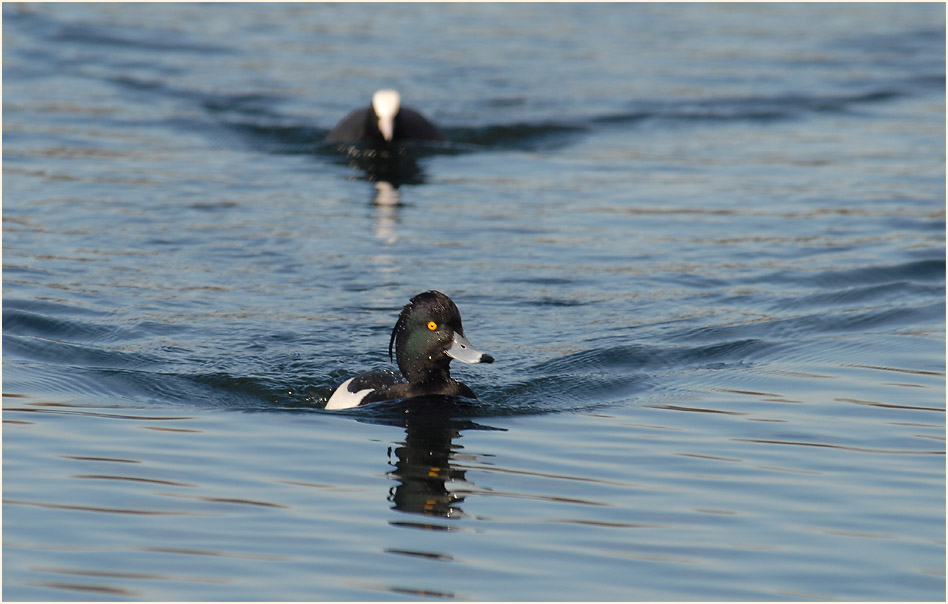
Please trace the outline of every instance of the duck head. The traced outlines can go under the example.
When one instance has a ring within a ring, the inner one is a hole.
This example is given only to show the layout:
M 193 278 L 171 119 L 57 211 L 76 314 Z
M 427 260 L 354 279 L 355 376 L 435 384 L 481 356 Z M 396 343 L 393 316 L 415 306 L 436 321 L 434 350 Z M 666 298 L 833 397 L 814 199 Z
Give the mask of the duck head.
M 451 359 L 470 364 L 494 362 L 494 358 L 477 350 L 464 335 L 460 313 L 454 302 L 446 294 L 431 290 L 417 295 L 404 307 L 392 332 L 389 348 L 390 359 L 394 355 L 401 373 L 410 382 L 425 382 L 435 379 L 448 379 Z

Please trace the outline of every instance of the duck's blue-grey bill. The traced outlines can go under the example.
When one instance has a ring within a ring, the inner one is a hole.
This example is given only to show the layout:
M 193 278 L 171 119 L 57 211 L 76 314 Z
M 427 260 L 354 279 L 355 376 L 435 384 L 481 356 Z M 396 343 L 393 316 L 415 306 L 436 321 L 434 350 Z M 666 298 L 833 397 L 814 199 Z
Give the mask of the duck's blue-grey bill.
M 491 356 L 483 353 L 474 348 L 472 344 L 462 335 L 455 333 L 451 347 L 446 350 L 446 354 L 453 359 L 469 364 L 484 363 L 492 363 L 495 359 Z

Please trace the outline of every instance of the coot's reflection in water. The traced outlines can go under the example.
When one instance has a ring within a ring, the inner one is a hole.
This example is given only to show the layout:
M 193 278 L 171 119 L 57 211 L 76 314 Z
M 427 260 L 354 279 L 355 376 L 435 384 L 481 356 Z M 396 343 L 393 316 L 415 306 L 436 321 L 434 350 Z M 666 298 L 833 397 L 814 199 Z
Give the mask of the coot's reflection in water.
M 419 155 L 422 150 L 403 145 L 390 145 L 378 147 L 367 147 L 353 144 L 337 145 L 336 150 L 344 154 L 347 165 L 361 172 L 364 179 L 370 182 L 386 181 L 396 188 L 405 184 L 423 184 L 425 180 L 425 174 L 419 162 Z
M 374 235 L 378 240 L 387 245 L 394 244 L 398 239 L 396 228 L 398 213 L 398 208 L 401 204 L 400 186 L 404 184 L 421 184 L 425 182 L 424 173 L 417 160 L 416 154 L 403 146 L 394 146 L 382 148 L 367 148 L 355 145 L 339 145 L 337 150 L 345 154 L 347 164 L 363 173 L 364 180 L 375 184 L 371 203 L 378 208 L 373 226 Z
M 464 469 L 459 468 L 456 462 L 463 448 L 457 441 L 465 430 L 500 430 L 459 417 L 468 409 L 468 416 L 477 403 L 453 397 L 434 396 L 417 398 L 395 403 L 386 403 L 385 416 L 373 418 L 369 421 L 402 425 L 405 429 L 405 440 L 388 449 L 389 462 L 394 468 L 387 474 L 397 483 L 390 488 L 388 498 L 393 508 L 402 512 L 447 518 L 456 518 L 464 515 L 460 505 L 466 496 L 476 489 L 475 485 L 467 480 Z
M 397 242 L 398 238 L 397 228 L 398 210 L 400 203 L 400 193 L 392 184 L 386 181 L 377 181 L 375 185 L 375 189 L 373 201 L 374 207 L 373 233 L 377 240 L 387 245 L 391 245 Z

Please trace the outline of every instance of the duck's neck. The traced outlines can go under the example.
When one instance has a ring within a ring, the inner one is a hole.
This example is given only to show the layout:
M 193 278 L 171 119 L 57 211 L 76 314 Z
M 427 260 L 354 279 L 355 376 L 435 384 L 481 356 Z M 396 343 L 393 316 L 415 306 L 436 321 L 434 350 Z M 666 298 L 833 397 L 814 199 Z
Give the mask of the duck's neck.
M 402 374 L 409 382 L 420 386 L 429 385 L 437 385 L 451 382 L 450 369 L 448 363 L 422 367 L 417 365 L 406 364 L 406 367 L 400 367 Z

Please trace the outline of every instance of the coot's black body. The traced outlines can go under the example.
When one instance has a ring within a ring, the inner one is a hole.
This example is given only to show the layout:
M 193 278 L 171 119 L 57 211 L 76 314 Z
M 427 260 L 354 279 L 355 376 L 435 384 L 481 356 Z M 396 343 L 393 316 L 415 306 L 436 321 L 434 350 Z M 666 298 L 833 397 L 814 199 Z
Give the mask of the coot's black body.
M 374 94 L 372 104 L 366 107 L 354 110 L 335 126 L 325 139 L 329 143 L 350 143 L 373 147 L 377 147 L 400 143 L 412 140 L 433 141 L 445 140 L 438 128 L 417 111 L 411 108 L 401 106 L 399 94 L 393 90 L 379 90 Z

